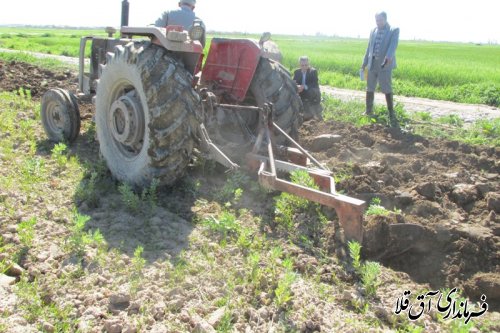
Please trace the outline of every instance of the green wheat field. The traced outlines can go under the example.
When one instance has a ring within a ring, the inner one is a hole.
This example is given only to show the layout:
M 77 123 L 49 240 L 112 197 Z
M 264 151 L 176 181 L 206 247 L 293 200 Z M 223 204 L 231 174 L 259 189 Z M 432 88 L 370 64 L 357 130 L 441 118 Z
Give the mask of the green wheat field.
M 415 41 L 407 41 L 401 40 L 397 52 L 398 67 L 394 72 L 394 90 L 398 95 L 421 97 L 467 103 L 479 103 L 500 107 L 500 45 L 483 45 L 475 44 Z M 326 37 L 298 36 L 278 36 L 273 37 L 284 56 L 283 64 L 291 70 L 296 67 L 299 56 L 306 55 L 311 59 L 311 64 L 319 70 L 321 84 L 337 87 L 362 90 L 365 84 L 358 79 L 358 73 L 367 44 L 367 39 L 357 39 Z M 0 28 L 0 48 L 31 51 L 78 57 L 80 38 L 86 35 L 105 36 L 104 29 L 85 30 L 18 28 Z M 258 35 L 221 35 L 210 34 L 209 39 L 213 37 L 248 38 L 258 38 Z

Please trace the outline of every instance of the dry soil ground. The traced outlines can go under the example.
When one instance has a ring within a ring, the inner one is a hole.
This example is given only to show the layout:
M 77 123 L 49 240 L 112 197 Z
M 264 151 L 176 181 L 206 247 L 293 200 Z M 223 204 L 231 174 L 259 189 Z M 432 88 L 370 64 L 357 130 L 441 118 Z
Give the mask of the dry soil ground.
M 336 186 L 349 195 L 367 200 L 377 197 L 383 206 L 397 212 L 384 216 L 367 216 L 365 220 L 366 234 L 364 245 L 364 258 L 383 262 L 381 296 L 367 314 L 382 320 L 384 329 L 394 328 L 394 302 L 405 288 L 425 290 L 457 287 L 465 291 L 465 296 L 476 302 L 485 293 L 489 305 L 488 318 L 497 318 L 500 301 L 500 180 L 500 149 L 425 138 L 375 125 L 358 128 L 348 124 L 312 121 L 304 123 L 299 141 L 319 159 L 338 174 L 348 175 Z M 200 317 L 212 317 L 216 308 L 202 305 L 224 295 L 224 281 L 202 280 L 183 281 L 177 287 L 160 282 L 175 279 L 163 259 L 175 261 L 193 239 L 205 239 L 191 222 L 198 209 L 192 192 L 185 189 L 174 188 L 162 190 L 159 201 L 167 204 L 157 206 L 148 218 L 132 216 L 116 205 L 116 193 L 104 194 L 98 205 L 79 202 L 79 211 L 91 217 L 89 228 L 99 228 L 111 249 L 119 249 L 113 259 L 116 266 L 103 268 L 89 263 L 84 270 L 92 277 L 47 293 L 49 298 L 62 299 L 73 307 L 81 330 L 117 332 L 132 327 L 153 330 L 158 327 L 157 332 L 191 330 L 206 325 Z M 40 244 L 33 251 L 31 259 L 21 263 L 32 278 L 42 276 L 39 281 L 54 279 L 74 270 L 74 260 L 64 255 L 53 240 L 65 234 L 65 221 L 58 218 L 58 206 L 71 205 L 73 200 L 57 194 L 59 181 L 56 177 L 54 187 L 31 210 L 14 219 L 0 215 L 0 231 L 6 241 L 16 242 L 16 225 L 22 217 L 37 214 L 45 216 L 43 228 L 37 229 Z M 333 303 L 310 297 L 315 293 L 305 284 L 295 290 L 294 307 L 306 309 L 311 302 L 313 308 L 302 314 L 303 318 L 288 318 L 299 331 L 362 331 L 353 321 L 360 320 L 342 304 L 354 304 L 358 296 L 354 288 L 332 291 L 336 299 Z M 27 64 L 0 62 L 0 91 L 13 91 L 22 87 L 30 90 L 34 99 L 39 99 L 48 88 L 60 87 L 75 91 L 77 81 L 74 73 L 57 74 Z M 254 306 L 231 314 L 235 331 L 271 332 L 283 314 L 269 305 L 265 295 L 251 296 L 246 288 L 236 290 Z M 296 258 L 295 269 L 307 276 L 308 271 L 321 271 L 321 281 L 334 286 L 339 279 L 348 285 L 354 284 L 351 275 L 341 265 L 327 264 L 306 249 L 285 246 L 284 251 Z M 134 249 L 141 244 L 146 244 L 144 253 L 147 263 L 143 288 L 132 296 L 119 288 L 128 284 L 127 276 L 120 276 L 120 267 L 131 265 Z M 319 235 L 305 231 L 305 237 L 322 237 L 321 245 L 328 256 L 344 259 L 341 233 L 332 221 Z M 11 318 L 4 321 L 19 331 L 32 331 L 36 327 L 16 316 L 16 298 L 10 289 L 0 287 L 0 310 L 9 311 Z M 71 149 L 83 162 L 98 163 L 98 144 L 87 134 L 79 138 Z M 225 176 L 215 173 L 208 179 L 194 168 L 187 177 L 193 180 L 202 180 L 201 193 L 218 192 L 224 183 Z M 265 220 L 273 213 L 273 200 L 244 200 L 238 204 Z M 195 250 L 202 253 L 215 249 L 213 255 L 217 263 L 234 260 L 234 266 L 238 268 L 240 252 L 219 253 L 215 244 L 202 242 L 203 246 Z M 260 228 L 269 238 L 281 237 L 282 244 L 288 243 L 271 223 Z M 420 226 L 409 236 L 403 229 L 401 234 L 389 225 L 411 223 Z M 93 106 L 87 101 L 79 102 L 83 121 L 90 121 Z M 441 326 L 431 317 L 424 323 L 427 331 L 439 331 Z M 14 202 L 25 200 L 19 193 L 3 193 L 4 199 Z M 202 208 L 202 214 L 213 215 L 219 210 L 209 205 Z M 130 319 L 141 314 L 146 311 L 144 322 L 140 325 Z M 341 138 L 321 139 L 316 138 L 323 134 L 338 134 Z M 296 221 L 301 226 L 309 221 Z

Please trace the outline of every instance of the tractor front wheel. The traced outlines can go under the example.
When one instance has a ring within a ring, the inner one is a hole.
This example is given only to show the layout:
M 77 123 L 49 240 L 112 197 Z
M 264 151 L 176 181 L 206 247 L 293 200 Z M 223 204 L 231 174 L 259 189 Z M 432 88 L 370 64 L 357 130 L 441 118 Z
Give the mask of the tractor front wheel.
M 45 131 L 49 139 L 54 142 L 73 142 L 77 137 L 79 133 L 81 121 L 78 105 L 75 96 L 66 90 L 56 88 L 47 91 L 42 97 L 41 112 L 42 123 Z

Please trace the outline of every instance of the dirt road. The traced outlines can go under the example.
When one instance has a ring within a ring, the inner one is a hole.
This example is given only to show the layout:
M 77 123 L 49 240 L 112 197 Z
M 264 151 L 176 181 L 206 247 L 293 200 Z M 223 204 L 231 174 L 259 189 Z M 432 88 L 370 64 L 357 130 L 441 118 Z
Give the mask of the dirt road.
M 79 62 L 79 59 L 75 57 L 71 57 L 59 55 L 55 55 L 43 53 L 34 52 L 22 51 L 0 48 L 0 52 L 11 53 L 25 53 L 34 56 L 38 58 L 49 58 L 58 60 L 62 62 L 67 63 L 71 65 L 78 66 Z

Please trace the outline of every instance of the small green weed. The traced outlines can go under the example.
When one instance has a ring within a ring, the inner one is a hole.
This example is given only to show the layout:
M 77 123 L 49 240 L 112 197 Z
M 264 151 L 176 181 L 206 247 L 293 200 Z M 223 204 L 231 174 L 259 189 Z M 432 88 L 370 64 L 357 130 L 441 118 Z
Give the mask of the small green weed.
M 293 293 L 291 289 L 292 284 L 294 283 L 298 276 L 293 272 L 293 263 L 290 258 L 286 258 L 283 262 L 284 273 L 282 277 L 278 281 L 277 287 L 274 292 L 275 296 L 274 301 L 277 306 L 286 308 L 293 297 Z
M 146 261 L 142 256 L 144 250 L 142 246 L 138 246 L 134 251 L 134 255 L 132 259 L 132 272 L 130 280 L 130 288 L 132 293 L 133 293 L 137 292 L 139 285 L 141 282 L 143 275 L 143 270 L 145 266 Z
M 275 219 L 277 223 L 283 225 L 287 230 L 291 230 L 294 224 L 294 215 L 300 211 L 304 211 L 311 206 L 315 204 L 303 198 L 284 192 L 276 199 L 275 212 Z M 291 180 L 293 183 L 315 189 L 319 189 L 310 175 L 304 170 L 297 170 L 291 173 Z
M 243 193 L 243 189 L 242 189 L 245 185 L 250 183 L 250 178 L 245 172 L 238 171 L 233 172 L 217 195 L 217 199 L 221 201 L 225 202 L 233 200 L 236 202 L 240 199 Z
M 390 214 L 391 212 L 381 205 L 381 200 L 378 198 L 373 198 L 371 201 L 370 205 L 366 211 L 365 214 L 366 216 L 373 215 L 381 215 L 386 216 Z
M 121 199 L 125 206 L 131 213 L 136 214 L 142 211 L 144 204 L 150 209 L 149 211 L 153 210 L 156 206 L 157 202 L 157 194 L 158 188 L 160 183 L 158 179 L 153 179 L 149 187 L 144 189 L 140 196 L 134 192 L 131 186 L 125 183 L 121 184 L 118 188 L 121 195 Z
M 236 244 L 242 249 L 249 249 L 252 245 L 252 239 L 253 231 L 251 228 L 241 227 L 241 228 Z
M 0 260 L 0 274 L 2 274 L 6 272 L 9 269 L 10 265 L 6 259 L 2 259 L 4 260 Z M 6 245 L 4 243 L 3 238 L 0 234 L 0 253 L 7 253 L 8 249 Z
M 75 192 L 75 199 L 79 202 L 87 202 L 88 207 L 93 208 L 97 207 L 99 204 L 99 196 L 97 192 L 97 184 L 99 177 L 97 172 L 92 172 L 88 180 L 82 180 L 78 186 Z
M 130 212 L 134 213 L 138 213 L 139 211 L 140 206 L 141 202 L 140 197 L 132 190 L 131 186 L 125 183 L 123 183 L 118 187 L 119 193 L 120 191 L 122 201 L 125 206 Z
M 367 261 L 362 267 L 361 275 L 362 283 L 365 288 L 366 294 L 369 296 L 375 296 L 380 283 L 379 279 L 380 271 L 380 263 Z
M 174 260 L 174 264 L 173 270 L 170 275 L 171 277 L 171 284 L 175 285 L 176 284 L 183 282 L 186 277 L 186 273 L 189 267 L 188 261 L 181 256 L 185 253 L 183 252 L 182 251 L 180 256 Z
M 233 332 L 232 316 L 231 311 L 230 311 L 226 309 L 226 310 L 220 321 L 217 325 L 216 327 L 216 331 L 222 333 L 226 333 Z
M 30 187 L 34 184 L 44 181 L 46 176 L 46 172 L 45 163 L 43 159 L 36 157 L 26 159 L 21 167 L 21 171 L 22 181 L 23 185 Z
M 285 307 L 288 302 L 292 299 L 293 295 L 292 296 L 291 286 L 296 279 L 295 273 L 291 272 L 286 272 L 283 278 L 279 280 L 277 288 L 275 290 L 275 304 L 279 307 Z
M 237 188 L 234 192 L 234 196 L 233 201 L 235 202 L 239 202 L 243 194 L 243 190 L 241 188 Z
M 354 269 L 360 278 L 364 288 L 367 296 L 375 297 L 378 287 L 380 283 L 379 279 L 380 271 L 380 264 L 375 262 L 368 261 L 362 264 L 361 261 L 361 245 L 357 242 L 353 241 L 349 241 L 348 244 L 350 256 L 352 261 L 352 265 Z
M 32 217 L 31 219 L 23 221 L 19 224 L 18 229 L 18 233 L 19 239 L 21 243 L 23 246 L 28 248 L 32 246 L 32 243 L 34 239 L 35 233 L 35 232 L 34 228 L 37 222 L 37 221 L 36 217 Z
M 256 294 L 257 295 L 260 289 L 260 282 L 263 275 L 263 273 L 260 266 L 260 261 L 261 257 L 259 253 L 257 252 L 251 252 L 247 257 L 248 272 L 249 272 L 247 279 L 254 288 L 254 294 Z
M 150 184 L 147 188 L 142 191 L 141 197 L 142 201 L 148 203 L 151 210 L 155 208 L 157 204 L 158 198 L 158 193 L 157 195 L 159 184 L 160 186 L 160 181 L 156 178 L 152 180 Z
M 443 116 L 436 119 L 437 122 L 443 124 L 448 124 L 457 127 L 462 127 L 464 122 L 460 117 L 461 116 L 454 114 L 450 114 L 452 115 Z
M 85 253 L 86 246 L 93 244 L 97 246 L 101 250 L 104 246 L 104 238 L 98 229 L 93 232 L 90 230 L 87 232 L 84 231 L 86 224 L 90 219 L 90 217 L 86 215 L 79 214 L 78 212 L 73 212 L 73 219 L 71 229 L 71 234 L 67 240 L 67 244 L 66 245 L 69 251 L 73 253 L 79 257 L 83 257 Z
M 206 226 L 212 231 L 220 234 L 225 241 L 228 236 L 238 235 L 240 230 L 240 226 L 238 222 L 237 217 L 232 213 L 228 211 L 224 210 L 218 218 L 211 216 L 205 219 L 202 223 Z
M 432 117 L 430 112 L 420 111 L 418 111 L 414 113 L 414 117 L 419 120 L 428 122 L 432 120 Z
M 56 144 L 52 150 L 52 159 L 56 161 L 56 163 L 60 169 L 64 168 L 68 161 L 67 152 L 67 146 L 66 144 L 61 142 L 61 143 Z
M 138 274 L 136 275 L 141 275 L 146 262 L 142 255 L 144 251 L 143 247 L 142 246 L 138 246 L 134 251 L 134 256 L 132 259 L 133 270 Z
M 397 329 L 397 333 L 421 333 L 425 332 L 425 329 L 423 327 L 417 326 L 412 323 L 407 323 L 406 325 Z
M 356 272 L 359 273 L 361 272 L 361 245 L 357 242 L 353 241 L 349 241 L 348 244 L 349 249 L 350 257 L 352 260 L 352 265 Z
M 347 165 L 339 170 L 335 171 L 333 178 L 334 177 L 335 184 L 352 178 L 353 176 L 353 165 L 352 163 L 348 163 Z

